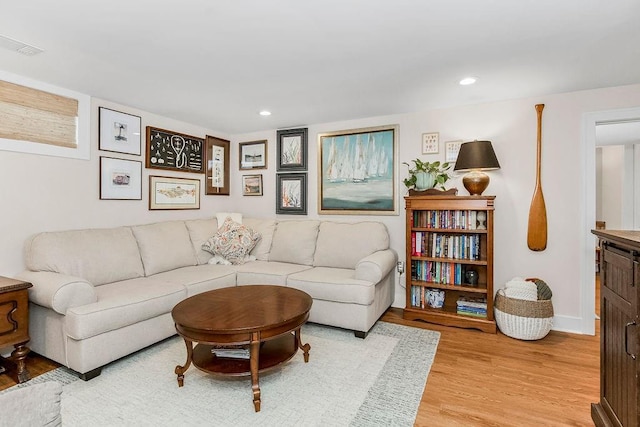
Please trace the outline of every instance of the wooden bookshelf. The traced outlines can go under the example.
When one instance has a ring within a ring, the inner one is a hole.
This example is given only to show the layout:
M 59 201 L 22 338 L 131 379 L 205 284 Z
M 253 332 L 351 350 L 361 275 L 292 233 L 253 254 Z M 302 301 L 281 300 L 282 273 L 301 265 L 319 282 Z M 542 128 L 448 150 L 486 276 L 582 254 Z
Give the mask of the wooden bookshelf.
M 433 323 L 464 328 L 474 328 L 491 333 L 496 333 L 496 325 L 493 314 L 493 254 L 494 196 L 438 196 L 406 196 L 406 302 L 403 317 L 408 320 L 422 320 Z M 486 299 L 486 314 L 483 309 L 471 315 L 459 312 L 457 301 L 463 297 L 469 299 Z M 428 290 L 444 291 L 445 298 L 443 308 L 431 308 L 428 303 Z M 465 273 L 473 269 L 477 274 L 477 284 L 470 284 Z

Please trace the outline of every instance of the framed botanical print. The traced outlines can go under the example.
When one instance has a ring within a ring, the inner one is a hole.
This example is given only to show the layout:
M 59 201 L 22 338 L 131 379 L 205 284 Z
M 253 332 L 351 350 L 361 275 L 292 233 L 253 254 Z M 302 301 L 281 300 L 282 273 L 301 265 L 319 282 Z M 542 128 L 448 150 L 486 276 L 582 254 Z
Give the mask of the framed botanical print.
M 240 170 L 263 169 L 267 169 L 267 140 L 260 140 L 262 141 L 245 142 L 239 144 L 239 166 Z
M 318 183 L 318 208 L 320 214 L 398 215 L 397 179 L 398 125 L 383 126 L 322 133 L 318 135 L 320 153 L 318 157 L 319 178 Z
M 307 138 L 308 128 L 300 128 L 298 129 L 277 130 L 277 171 L 307 171 Z
M 230 141 L 206 135 L 206 187 L 205 194 L 210 195 L 230 195 Z
M 307 190 L 306 192 L 307 181 L 306 183 L 307 173 L 289 173 L 287 174 L 276 174 L 276 214 L 290 214 L 307 215 Z

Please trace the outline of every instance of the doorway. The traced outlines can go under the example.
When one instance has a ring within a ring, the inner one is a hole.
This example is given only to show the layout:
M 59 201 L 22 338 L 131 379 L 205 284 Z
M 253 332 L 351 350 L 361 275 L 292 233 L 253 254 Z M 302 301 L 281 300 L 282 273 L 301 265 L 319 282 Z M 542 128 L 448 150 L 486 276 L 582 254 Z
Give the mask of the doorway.
M 640 123 L 640 107 L 635 108 L 588 113 L 583 114 L 583 148 L 582 157 L 584 161 L 584 166 L 582 200 L 583 216 L 580 228 L 583 230 L 581 246 L 581 265 L 583 266 L 581 274 L 581 309 L 582 333 L 595 335 L 595 256 L 594 249 L 597 240 L 590 230 L 595 227 L 596 215 L 596 163 L 597 129 L 604 130 L 614 130 L 614 126 L 606 127 L 607 125 Z M 633 181 L 640 179 L 639 174 L 634 174 Z M 634 211 L 640 213 L 640 209 L 636 209 L 634 204 Z M 631 200 L 636 199 L 631 191 Z M 604 140 L 604 136 L 600 134 L 600 140 Z M 640 135 L 636 134 L 636 144 Z M 635 225 L 633 218 L 631 224 Z M 636 186 L 640 191 L 640 185 Z

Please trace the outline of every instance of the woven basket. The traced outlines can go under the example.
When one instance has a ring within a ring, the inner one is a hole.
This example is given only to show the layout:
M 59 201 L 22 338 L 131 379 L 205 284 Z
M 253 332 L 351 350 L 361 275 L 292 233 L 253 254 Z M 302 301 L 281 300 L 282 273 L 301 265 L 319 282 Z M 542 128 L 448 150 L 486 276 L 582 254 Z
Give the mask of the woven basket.
M 504 295 L 504 291 L 501 288 L 496 295 L 494 306 L 494 312 L 497 325 L 504 334 L 513 338 L 525 340 L 537 340 L 545 337 L 549 332 L 553 323 L 553 308 L 551 300 L 546 300 L 530 301 L 511 298 Z

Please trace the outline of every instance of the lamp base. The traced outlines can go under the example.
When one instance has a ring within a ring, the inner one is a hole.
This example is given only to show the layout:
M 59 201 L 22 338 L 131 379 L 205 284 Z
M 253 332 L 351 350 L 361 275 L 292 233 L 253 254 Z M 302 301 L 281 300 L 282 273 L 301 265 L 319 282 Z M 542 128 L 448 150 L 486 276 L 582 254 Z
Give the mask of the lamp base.
M 484 190 L 488 187 L 490 180 L 488 175 L 480 171 L 471 171 L 463 176 L 463 184 L 465 188 L 472 195 L 481 195 Z

